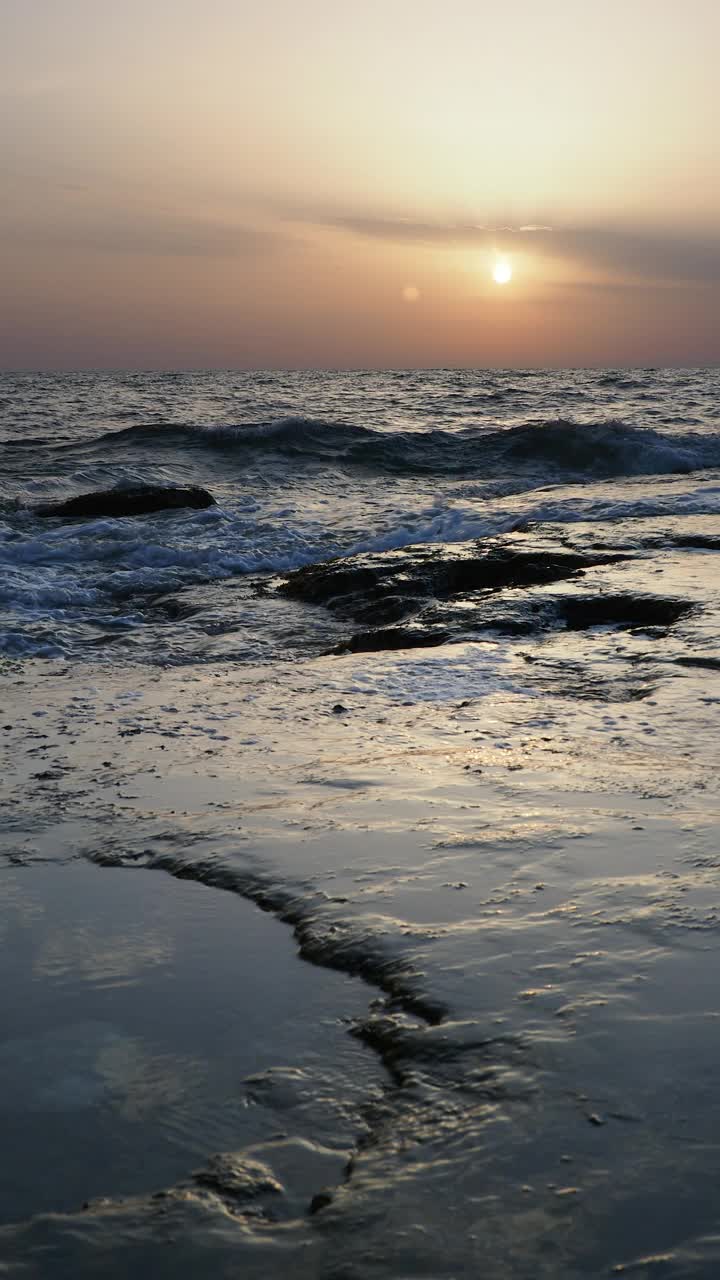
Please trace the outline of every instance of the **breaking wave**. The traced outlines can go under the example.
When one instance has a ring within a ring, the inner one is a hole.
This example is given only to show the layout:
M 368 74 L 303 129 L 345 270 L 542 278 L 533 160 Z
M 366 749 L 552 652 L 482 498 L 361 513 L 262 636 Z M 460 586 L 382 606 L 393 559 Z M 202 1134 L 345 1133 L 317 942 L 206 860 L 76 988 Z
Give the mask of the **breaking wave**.
M 135 426 L 105 434 L 92 443 L 104 447 L 211 449 L 252 454 L 274 454 L 312 462 L 363 468 L 379 472 L 475 476 L 480 477 L 507 476 L 509 468 L 546 471 L 549 476 L 581 479 L 688 472 L 720 466 L 720 438 L 708 434 L 664 432 L 612 420 L 601 423 L 582 423 L 559 419 L 499 429 L 462 428 L 453 430 L 385 431 L 359 425 L 295 416 L 255 425 L 180 426 L 160 424 Z

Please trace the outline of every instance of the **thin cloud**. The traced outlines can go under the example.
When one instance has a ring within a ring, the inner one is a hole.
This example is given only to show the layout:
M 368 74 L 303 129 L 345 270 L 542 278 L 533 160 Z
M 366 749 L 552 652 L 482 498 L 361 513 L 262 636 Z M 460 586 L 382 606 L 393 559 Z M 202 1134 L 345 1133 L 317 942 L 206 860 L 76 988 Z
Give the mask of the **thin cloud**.
M 434 223 L 402 218 L 393 219 L 350 215 L 318 220 L 320 224 L 375 239 L 431 245 L 441 245 L 459 246 L 466 243 L 476 243 L 485 237 L 491 229 L 482 224 Z
M 565 256 L 575 257 L 596 267 L 646 279 L 712 284 L 720 282 L 720 235 L 694 231 L 664 231 L 656 229 L 628 228 L 588 228 L 565 231 L 546 246 L 551 253 L 556 249 Z
M 665 230 L 654 227 L 593 226 L 560 228 L 540 223 L 492 226 L 470 223 L 420 221 L 408 219 L 348 215 L 314 219 L 317 223 L 373 239 L 431 247 L 492 249 L 495 245 L 494 237 L 532 237 L 533 244 L 542 247 L 543 254 L 551 258 L 579 263 L 584 267 L 631 276 L 640 281 L 669 281 L 711 285 L 720 282 L 720 234 L 694 230 Z
M 0 227 L 4 241 L 52 248 L 75 249 L 100 253 L 178 257 L 197 257 L 218 258 L 267 254 L 292 245 L 298 246 L 302 241 L 283 232 L 189 217 L 133 214 L 126 218 L 121 215 L 107 216 L 99 213 L 90 217 L 84 216 L 66 220 L 65 225 L 47 224 L 44 219 L 7 221 Z

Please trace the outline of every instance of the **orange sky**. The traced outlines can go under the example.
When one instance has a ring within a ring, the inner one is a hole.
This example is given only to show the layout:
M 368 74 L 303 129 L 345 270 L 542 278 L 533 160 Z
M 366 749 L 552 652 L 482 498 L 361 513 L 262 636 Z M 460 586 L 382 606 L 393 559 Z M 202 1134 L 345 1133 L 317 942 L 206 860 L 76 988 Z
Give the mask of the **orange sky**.
M 230 0 L 0 0 L 0 365 L 4 368 L 141 368 L 498 365 L 708 364 L 720 361 L 720 161 L 718 157 L 720 6 L 707 0 L 521 0 L 501 6 L 468 0 L 363 0 L 265 0 L 262 6 Z M 499 255 L 512 263 L 513 279 L 499 287 L 490 274 Z

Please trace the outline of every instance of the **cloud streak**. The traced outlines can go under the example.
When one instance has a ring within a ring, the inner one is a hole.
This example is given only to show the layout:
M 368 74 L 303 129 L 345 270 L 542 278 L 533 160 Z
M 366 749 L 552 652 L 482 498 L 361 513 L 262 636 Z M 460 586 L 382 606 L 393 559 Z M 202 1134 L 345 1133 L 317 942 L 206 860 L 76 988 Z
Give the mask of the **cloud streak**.
M 720 282 L 720 233 L 632 226 L 551 227 L 547 224 L 531 223 L 518 226 L 426 221 L 366 216 L 347 215 L 318 220 L 323 225 L 346 231 L 350 234 L 388 242 L 429 248 L 492 249 L 500 236 L 506 241 L 511 236 L 525 249 L 530 243 L 547 257 L 581 264 L 586 267 L 652 282 L 665 281 L 711 285 Z
M 9 219 L 0 224 L 5 243 L 66 250 L 77 249 L 87 252 L 165 257 L 208 258 L 255 257 L 302 244 L 298 238 L 272 229 L 258 229 L 233 223 L 180 215 L 106 214 L 83 215 L 47 222 L 43 219 Z

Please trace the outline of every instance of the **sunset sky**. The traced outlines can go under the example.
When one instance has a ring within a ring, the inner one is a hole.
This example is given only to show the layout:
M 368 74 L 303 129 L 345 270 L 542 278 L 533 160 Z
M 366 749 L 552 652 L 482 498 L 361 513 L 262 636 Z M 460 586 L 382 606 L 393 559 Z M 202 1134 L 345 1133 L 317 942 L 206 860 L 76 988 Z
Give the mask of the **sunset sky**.
M 720 6 L 716 0 L 529 0 L 493 5 L 477 0 L 262 0 L 0 0 L 0 366 L 7 369 L 706 364 L 720 362 Z M 492 279 L 499 260 L 513 271 L 505 285 Z

